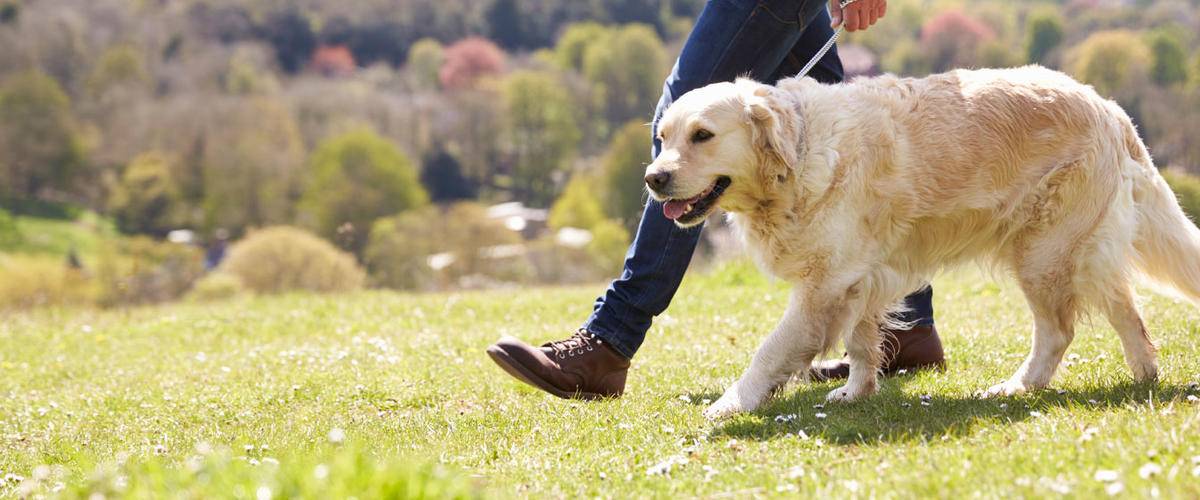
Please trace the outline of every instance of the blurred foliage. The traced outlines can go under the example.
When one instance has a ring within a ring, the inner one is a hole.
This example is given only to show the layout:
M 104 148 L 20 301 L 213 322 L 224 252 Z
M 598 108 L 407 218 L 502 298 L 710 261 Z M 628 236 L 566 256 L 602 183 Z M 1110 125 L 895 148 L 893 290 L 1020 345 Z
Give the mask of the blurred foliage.
M 171 176 L 173 160 L 163 153 L 151 152 L 135 158 L 125 169 L 118 184 L 112 191 L 109 202 L 109 209 L 116 221 L 118 228 L 127 233 L 145 233 L 162 236 L 178 226 L 179 220 L 178 214 L 181 209 L 181 197 Z
M 439 71 L 439 81 L 442 87 L 448 89 L 461 89 L 473 86 L 477 81 L 486 76 L 499 74 L 504 70 L 506 56 L 504 52 L 489 40 L 479 37 L 471 37 L 459 41 L 446 48 L 443 53 L 444 61 Z
M 1152 57 L 1151 70 L 1151 77 L 1155 83 L 1161 86 L 1169 86 L 1185 82 L 1188 78 L 1187 53 L 1180 35 L 1170 30 L 1159 30 L 1151 34 L 1149 45 Z
M 1049 55 L 1062 43 L 1064 35 L 1063 21 L 1058 13 L 1051 9 L 1040 9 L 1031 14 L 1027 22 L 1026 39 L 1026 58 L 1029 63 L 1050 64 Z
M 10 214 L 7 210 L 0 208 L 0 249 L 6 249 L 15 247 L 23 240 L 21 232 L 17 225 L 15 217 Z
M 551 208 L 548 218 L 548 225 L 553 229 L 561 229 L 567 227 L 583 229 L 589 229 L 597 225 L 605 219 L 605 214 L 596 189 L 597 181 L 591 176 L 581 173 L 577 173 L 568 184 L 563 193 L 555 202 Z
M 351 255 L 341 251 L 326 241 L 301 229 L 284 226 L 276 226 L 250 232 L 246 237 L 232 245 L 218 270 L 236 276 L 247 289 L 259 293 L 277 293 L 300 290 L 316 292 L 340 292 L 360 289 L 365 281 L 365 274 Z
M 84 273 L 79 270 L 70 268 L 64 259 L 41 255 L 10 255 L 0 254 L 0 310 L 53 306 L 84 305 L 92 302 L 95 290 L 90 286 Z
M 630 244 L 630 232 L 619 223 L 611 220 L 602 220 L 591 227 L 592 238 L 586 248 L 596 266 L 602 271 L 614 274 L 619 272 L 626 253 Z
M 445 51 L 442 45 L 437 40 L 430 38 L 424 38 L 415 42 L 409 52 L 405 66 L 415 84 L 418 88 L 431 89 L 436 88 L 439 82 L 439 71 L 445 61 Z
M 444 202 L 471 199 L 477 197 L 477 186 L 475 182 L 464 175 L 462 166 L 456 158 L 443 147 L 436 147 L 430 151 L 422 161 L 423 166 L 420 176 L 421 183 L 429 193 L 432 202 Z
M 922 51 L 931 63 L 931 72 L 941 72 L 960 67 L 970 67 L 981 47 L 996 37 L 995 32 L 987 25 L 961 11 L 949 10 L 936 15 L 922 27 L 920 37 Z
M 426 204 L 428 197 L 418 180 L 418 174 L 409 160 L 394 144 L 367 128 L 361 128 L 326 140 L 314 151 L 310 163 L 310 180 L 303 198 L 303 205 L 313 217 L 319 234 L 356 252 L 362 250 L 373 220 Z
M 634 120 L 627 123 L 615 134 L 609 147 L 603 158 L 601 168 L 601 182 L 605 212 L 608 217 L 622 223 L 626 229 L 631 231 L 635 229 L 642 213 L 646 198 L 644 186 L 645 168 L 651 161 L 650 152 L 651 148 L 650 129 L 644 122 Z
M 83 166 L 85 154 L 83 141 L 71 112 L 71 101 L 56 80 L 41 72 L 32 71 L 7 79 L 0 88 L 0 174 L 4 181 L 0 186 L 0 195 L 35 197 L 48 188 L 69 189 Z
M 404 289 L 437 289 L 460 285 L 463 280 L 477 277 L 508 282 L 521 281 L 531 273 L 525 267 L 520 254 L 507 255 L 505 249 L 521 242 L 521 236 L 503 226 L 501 221 L 487 218 L 484 207 L 473 203 L 455 203 L 443 211 L 433 207 L 412 211 L 377 221 L 373 227 L 365 253 L 365 261 L 375 286 Z M 439 264 L 430 259 L 437 254 L 443 254 L 444 261 Z
M 1144 79 L 1147 71 L 1147 63 L 1151 60 L 1150 53 L 1140 37 L 1132 31 L 1122 30 L 1098 32 L 1090 36 L 1074 49 L 1069 57 L 1069 63 L 1072 74 L 1081 80 L 1092 85 L 1103 95 L 1113 95 Z
M 194 283 L 192 287 L 185 296 L 187 300 L 199 302 L 220 300 L 232 298 L 241 295 L 246 290 L 240 278 L 234 274 L 223 272 L 213 272 L 206 275 Z
M 1161 172 L 1164 178 L 1174 192 L 1180 205 L 1194 222 L 1200 221 L 1200 177 L 1183 172 L 1169 169 Z
M 512 74 L 504 83 L 502 93 L 506 112 L 506 127 L 513 154 L 513 188 L 526 200 L 537 206 L 545 206 L 552 202 L 558 190 L 557 182 L 569 168 L 577 150 L 580 135 L 572 113 L 575 102 L 551 74 L 522 71 Z
M 582 66 L 583 77 L 591 84 L 594 92 L 593 108 L 598 116 L 604 117 L 607 124 L 622 124 L 631 119 L 649 120 L 661 93 L 664 76 L 670 66 L 663 44 L 653 29 L 644 25 L 628 25 L 612 30 L 592 40 L 583 53 Z
M 86 268 L 98 287 L 96 303 L 106 307 L 164 302 L 180 298 L 203 273 L 203 253 L 198 247 L 156 241 L 146 236 L 105 240 L 98 250 L 96 263 L 93 270 Z

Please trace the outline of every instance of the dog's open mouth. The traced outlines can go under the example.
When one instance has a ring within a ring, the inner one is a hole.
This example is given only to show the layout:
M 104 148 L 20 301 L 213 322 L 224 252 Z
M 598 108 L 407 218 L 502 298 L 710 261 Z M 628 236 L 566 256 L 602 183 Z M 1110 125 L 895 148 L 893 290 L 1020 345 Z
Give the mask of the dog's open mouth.
M 707 216 L 715 206 L 717 201 L 731 182 L 730 178 L 721 175 L 711 186 L 695 196 L 685 199 L 669 199 L 663 203 L 663 212 L 665 217 L 680 224 L 688 224 L 702 219 Z

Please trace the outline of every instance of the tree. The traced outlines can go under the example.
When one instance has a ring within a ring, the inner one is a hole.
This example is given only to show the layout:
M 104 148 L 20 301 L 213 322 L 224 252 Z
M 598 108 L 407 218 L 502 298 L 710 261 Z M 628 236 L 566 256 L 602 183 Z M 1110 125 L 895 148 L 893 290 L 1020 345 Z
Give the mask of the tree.
M 368 128 L 361 128 L 328 139 L 315 150 L 310 160 L 310 180 L 303 197 L 302 205 L 311 216 L 319 233 L 358 253 L 364 247 L 372 223 L 378 218 L 391 215 L 423 205 L 428 202 L 428 196 L 419 183 L 416 170 L 406 156 L 394 145 Z
M 277 59 L 281 68 L 290 73 L 294 73 L 302 69 L 311 56 L 317 45 L 317 37 L 308 18 L 294 6 L 270 16 L 262 28 L 263 36 L 275 49 Z
M 634 24 L 625 26 L 613 32 L 612 36 L 597 39 L 585 49 L 583 60 L 583 74 L 596 91 L 594 106 L 603 113 L 609 124 L 620 124 L 636 117 L 647 121 L 661 92 L 663 78 L 667 68 L 667 56 L 661 40 L 650 26 Z
M 645 166 L 649 163 L 651 146 L 649 128 L 641 121 L 631 121 L 624 125 L 615 135 L 603 159 L 601 174 L 601 184 L 604 195 L 604 206 L 607 216 L 620 222 L 628 229 L 632 230 L 636 228 L 645 200 L 644 182 Z
M 960 11 L 950 10 L 937 15 L 923 26 L 921 32 L 921 44 L 931 59 L 933 72 L 941 72 L 960 67 L 970 67 L 975 65 L 977 52 L 983 44 L 995 38 L 993 30 L 986 25 Z
M 352 75 L 357 67 L 354 57 L 349 48 L 344 45 L 322 45 L 315 51 L 309 64 L 309 68 L 326 77 L 344 77 Z
M 437 41 L 431 38 L 424 38 L 414 43 L 407 56 L 406 69 L 418 88 L 431 89 L 436 88 L 438 82 L 439 70 L 443 64 L 445 56 L 443 46 Z
M 210 229 L 221 227 L 237 232 L 252 226 L 262 227 L 292 221 L 295 205 L 302 189 L 304 147 L 296 121 L 286 103 L 266 95 L 225 99 L 213 104 L 219 110 L 208 125 L 200 144 L 202 159 L 203 227 Z
M 1181 40 L 1176 34 L 1161 29 L 1150 36 L 1150 48 L 1152 59 L 1150 74 L 1155 83 L 1161 86 L 1169 86 L 1187 81 L 1187 53 Z
M 1136 82 L 1144 80 L 1147 75 L 1146 62 L 1150 60 L 1150 53 L 1138 35 L 1130 31 L 1121 30 L 1095 32 L 1071 51 L 1069 66 L 1073 75 L 1084 82 L 1093 85 L 1101 95 L 1113 96 L 1130 87 Z
M 474 182 L 463 175 L 461 164 L 443 147 L 439 145 L 434 148 L 423 158 L 420 179 L 422 184 L 428 192 L 432 201 L 437 202 L 471 199 L 477 195 L 477 187 Z
M 70 100 L 56 81 L 45 74 L 36 71 L 22 74 L 12 78 L 0 90 L 0 182 L 0 195 L 6 195 L 33 198 L 49 188 L 69 189 L 84 165 L 84 146 L 70 108 Z
M 525 32 L 525 19 L 518 7 L 516 0 L 494 0 L 487 9 L 485 15 L 490 31 L 490 37 L 503 47 L 510 50 L 528 47 L 528 37 Z
M 533 205 L 546 206 L 553 200 L 557 189 L 555 176 L 565 171 L 575 155 L 580 136 L 571 110 L 575 103 L 553 76 L 543 73 L 523 71 L 512 74 L 504 83 L 503 95 L 514 158 L 513 185 L 523 199 Z
M 584 55 L 588 46 L 597 41 L 612 36 L 612 31 L 599 23 L 591 22 L 582 22 L 569 25 L 559 38 L 554 49 L 555 60 L 562 68 L 579 72 L 583 71 Z
M 109 208 L 116 220 L 118 228 L 127 233 L 145 233 L 161 236 L 175 228 L 181 199 L 177 187 L 171 178 L 172 158 L 160 152 L 149 152 L 136 157 L 125 169 L 118 184 L 114 188 L 109 200 Z
M 1061 19 L 1054 10 L 1042 10 L 1031 14 L 1027 24 L 1026 57 L 1029 62 L 1046 65 L 1048 61 L 1047 57 L 1061 43 L 1064 36 L 1064 32 Z
M 597 180 L 585 174 L 576 174 L 567 185 L 562 194 L 555 202 L 551 208 L 548 219 L 548 225 L 554 229 L 561 229 L 565 227 L 584 229 L 590 229 L 605 219 L 603 209 L 597 197 L 595 186 Z
M 439 71 L 439 80 L 443 88 L 452 89 L 461 89 L 470 87 L 479 79 L 484 76 L 497 74 L 503 71 L 505 60 L 505 53 L 492 42 L 480 37 L 469 37 L 454 43 L 445 49 L 445 61 Z

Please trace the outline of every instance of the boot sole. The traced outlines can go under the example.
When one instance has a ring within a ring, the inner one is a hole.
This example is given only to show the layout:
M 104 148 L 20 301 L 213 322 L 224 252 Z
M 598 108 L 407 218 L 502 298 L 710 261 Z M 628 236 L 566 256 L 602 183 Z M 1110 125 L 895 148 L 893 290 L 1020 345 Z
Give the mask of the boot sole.
M 556 388 L 520 364 L 515 362 L 506 352 L 495 346 L 489 346 L 486 351 L 491 359 L 507 373 L 517 379 L 533 387 L 563 399 L 597 400 L 618 397 L 621 395 L 608 395 L 581 391 L 569 392 Z

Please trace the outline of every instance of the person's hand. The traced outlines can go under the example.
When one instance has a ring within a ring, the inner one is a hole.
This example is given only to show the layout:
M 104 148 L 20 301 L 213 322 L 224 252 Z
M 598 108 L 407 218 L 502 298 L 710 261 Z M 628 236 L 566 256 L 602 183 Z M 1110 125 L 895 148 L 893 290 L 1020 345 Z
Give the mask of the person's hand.
M 848 5 L 843 10 L 840 0 L 829 0 L 829 10 L 831 14 L 833 27 L 843 25 L 847 31 L 853 32 L 866 29 L 886 14 L 887 0 L 858 0 Z

